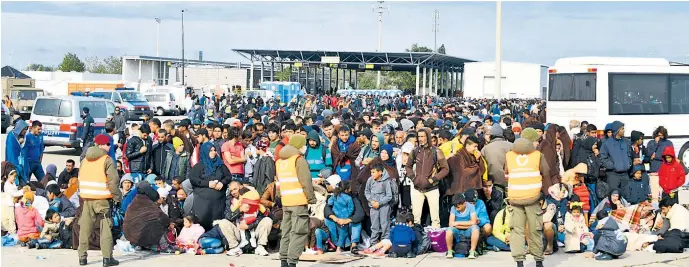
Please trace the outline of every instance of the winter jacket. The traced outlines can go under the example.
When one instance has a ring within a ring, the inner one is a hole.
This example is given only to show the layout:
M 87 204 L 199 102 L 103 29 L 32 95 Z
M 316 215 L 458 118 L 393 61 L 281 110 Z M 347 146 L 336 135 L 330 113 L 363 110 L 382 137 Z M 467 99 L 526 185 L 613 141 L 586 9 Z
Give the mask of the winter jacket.
M 115 128 L 117 132 L 123 132 L 126 130 L 127 126 L 126 121 L 127 123 L 127 121 L 124 115 L 123 115 L 121 111 L 120 113 L 114 115 L 113 119 L 115 123 Z
M 446 177 L 449 173 L 448 161 L 440 150 L 428 144 L 416 148 L 412 153 L 405 167 L 407 176 L 413 181 L 415 189 L 421 192 L 426 192 L 434 190 L 439 187 L 439 181 Z M 430 129 L 424 128 L 427 136 L 431 136 Z M 430 178 L 434 182 L 432 183 L 428 182 Z
M 50 235 L 53 241 L 57 240 L 61 240 L 60 239 L 59 231 L 60 223 L 45 222 L 45 223 L 41 232 L 40 237 L 41 238 L 46 238 L 45 235 Z
M 304 193 L 309 204 L 315 204 L 317 200 L 315 195 L 311 177 L 308 164 L 303 156 L 299 156 L 295 161 L 295 165 L 297 177 L 303 189 L 303 193 Z M 300 153 L 296 148 L 290 145 L 287 145 L 281 149 L 278 155 L 279 159 L 286 160 L 295 155 Z
M 258 159 L 254 167 L 253 179 L 255 188 L 259 193 L 259 194 L 263 194 L 267 189 L 269 184 L 275 180 L 276 171 L 275 162 L 271 157 L 264 156 Z
M 646 200 L 648 200 L 651 193 L 650 184 L 650 180 L 648 175 L 640 164 L 633 167 L 632 176 L 630 181 L 628 185 L 628 201 L 632 204 L 637 204 Z M 642 174 L 641 179 L 637 180 L 634 177 L 634 173 L 641 170 Z
M 581 251 L 581 238 L 583 234 L 590 233 L 586 225 L 585 217 L 582 213 L 578 218 L 574 218 L 569 211 L 565 216 L 565 221 L 564 225 L 565 229 L 565 252 Z
M 15 127 L 12 131 L 7 134 L 5 148 L 5 159 L 14 165 L 16 169 L 18 174 L 19 174 L 17 178 L 23 177 L 23 168 L 28 168 L 28 162 L 26 163 L 24 162 L 26 158 L 27 152 L 28 147 L 23 144 L 19 144 L 20 135 L 22 131 L 28 128 L 28 124 L 24 120 L 20 120 L 15 123 Z M 28 134 L 28 129 L 26 134 L 24 135 Z M 23 136 L 20 138 L 24 138 Z
M 582 183 L 573 186 L 573 194 L 578 196 L 582 205 L 583 203 L 582 208 L 584 212 L 590 211 L 591 207 L 590 203 L 590 199 L 591 197 L 587 187 L 584 183 Z
M 153 172 L 158 175 L 162 175 L 164 171 L 164 167 L 166 162 L 166 159 L 170 151 L 174 152 L 174 146 L 170 143 L 157 143 L 153 148 L 151 155 L 152 157 L 151 164 L 152 164 L 151 168 Z
M 50 206 L 50 209 L 52 209 L 59 213 L 61 217 L 66 218 L 74 217 L 76 214 L 76 210 L 74 206 L 64 194 L 61 194 L 60 196 L 56 198 L 49 202 Z
M 558 164 L 558 160 L 559 156 L 556 150 L 556 143 L 557 125 L 550 125 L 546 131 L 543 138 L 539 144 L 538 149 L 541 152 L 545 159 L 549 168 L 549 173 L 543 173 L 543 181 L 542 192 L 547 194 L 547 189 L 551 186 L 560 182 L 561 181 L 560 172 L 560 164 Z
M 663 162 L 658 170 L 659 184 L 665 193 L 668 194 L 675 191 L 685 183 L 686 175 L 684 167 L 677 159 L 675 156 L 675 152 L 673 146 L 666 146 L 663 152 L 662 157 Z M 668 163 L 665 159 L 666 156 L 669 156 L 673 158 L 672 162 Z
M 331 149 L 333 164 L 335 169 L 335 173 L 341 176 L 342 180 L 352 180 L 352 188 L 354 188 L 353 192 L 358 193 L 359 184 L 355 181 L 360 169 L 355 168 L 355 161 L 361 151 L 360 145 L 356 142 L 354 136 L 351 135 L 347 142 L 342 142 L 338 137 L 336 144 L 333 144 Z M 340 149 L 345 147 L 347 149 Z
M 631 149 L 631 144 L 629 140 L 625 138 L 618 139 L 614 138 L 608 138 L 603 140 L 600 150 L 600 154 L 599 154 L 602 165 L 607 171 L 613 171 L 617 173 L 626 173 L 630 168 L 632 163 L 633 153 Z
M 578 154 L 572 156 L 572 160 L 569 162 L 573 163 L 572 167 L 577 166 L 579 163 L 583 163 L 587 165 L 587 170 L 588 172 L 585 178 L 585 183 L 592 184 L 596 183 L 598 181 L 601 165 L 600 157 L 595 155 L 592 149 L 593 145 L 599 141 L 593 137 L 587 137 L 578 142 L 580 146 L 576 153 Z
M 196 243 L 200 237 L 200 236 L 204 234 L 205 230 L 204 229 L 201 225 L 197 224 L 192 224 L 191 227 L 187 228 L 186 227 L 182 229 L 179 235 L 176 240 L 178 244 L 185 244 Z
M 69 172 L 65 169 L 61 172 L 58 178 L 57 182 L 61 189 L 62 188 L 67 188 L 70 179 L 74 177 L 78 177 L 79 169 L 80 168 L 73 168 L 71 172 Z
M 393 182 L 389 177 L 388 173 L 384 171 L 382 177 L 376 180 L 372 177 L 369 178 L 366 184 L 365 193 L 366 198 L 370 207 L 372 208 L 371 201 L 377 201 L 381 207 L 389 204 L 389 203 L 393 198 L 393 194 L 391 186 L 391 182 Z
M 506 186 L 507 184 L 505 177 L 506 153 L 512 150 L 512 143 L 509 142 L 502 138 L 498 137 L 498 138 L 492 140 L 480 151 L 483 157 L 487 163 L 488 167 L 488 176 L 493 178 L 494 183 L 499 185 Z
M 308 135 L 308 140 L 313 140 L 317 143 L 315 148 L 307 144 L 307 150 L 304 156 L 309 166 L 311 172 L 311 176 L 313 179 L 318 178 L 321 170 L 328 168 L 332 170 L 333 161 L 332 160 L 332 156 L 329 148 L 321 144 L 320 137 L 316 131 L 312 130 Z
M 655 158 L 651 159 L 650 162 L 650 168 L 649 172 L 651 173 L 658 172 L 660 167 L 663 162 L 661 155 L 665 152 L 666 147 L 674 147 L 673 143 L 669 140 L 665 139 L 661 139 L 660 142 L 656 142 L 654 138 L 647 143 L 647 157 L 650 159 L 655 153 Z
M 353 224 L 354 223 L 359 223 L 363 221 L 366 215 L 363 207 L 361 202 L 360 202 L 358 198 L 353 198 L 354 208 L 354 212 L 351 217 L 343 218 L 338 217 L 338 218 L 343 219 L 351 219 Z M 332 207 L 327 205 L 326 204 L 324 211 L 324 217 L 327 218 L 331 219 L 330 217 L 331 215 L 337 217 L 334 213 Z
M 44 227 L 44 221 L 36 208 L 32 207 L 26 207 L 22 204 L 17 204 L 14 209 L 15 215 L 15 219 L 17 226 L 17 236 L 21 238 L 21 237 L 26 236 L 32 234 L 36 234 L 40 233 L 37 226 Z
M 414 241 L 416 241 L 416 235 L 413 229 L 405 222 L 398 222 L 391 228 L 389 238 L 392 243 L 393 247 L 396 246 L 411 246 Z
M 337 195 L 333 195 L 332 197 L 328 198 L 327 203 L 328 206 L 332 206 L 333 212 L 338 218 L 348 218 L 352 216 L 354 212 L 354 204 L 351 196 L 343 192 Z
M 131 173 L 145 173 L 152 167 L 150 161 L 151 161 L 152 147 L 152 143 L 148 140 L 145 141 L 139 137 L 137 136 L 131 138 L 127 141 L 126 156 L 128 160 L 129 164 L 129 168 Z M 147 146 L 147 151 L 144 153 L 139 152 L 143 146 Z
M 120 180 L 117 171 L 115 163 L 109 160 L 105 160 L 105 171 L 107 179 L 108 188 L 112 195 L 112 200 L 116 202 L 121 202 L 122 195 L 119 187 L 120 185 Z M 107 155 L 107 152 L 97 146 L 93 146 L 88 148 L 85 155 L 84 161 L 94 161 L 102 157 Z
M 189 154 L 185 151 L 178 155 L 176 153 L 174 150 L 168 150 L 165 158 L 164 159 L 164 164 L 162 168 L 162 176 L 166 181 L 169 185 L 174 177 L 179 176 L 186 179 L 190 169 L 189 160 Z M 176 166 L 177 172 L 175 173 L 172 172 L 173 168 L 172 164 L 175 159 L 177 159 L 177 164 Z
M 612 255 L 618 257 L 624 254 L 627 248 L 627 239 L 624 234 L 621 230 L 616 220 L 608 219 L 600 230 L 596 236 L 595 241 L 594 253 L 604 252 Z
M 689 232 L 689 211 L 683 206 L 679 204 L 674 204 L 669 211 L 665 217 L 669 220 L 670 226 L 669 230 L 676 229 L 680 230 L 684 232 Z

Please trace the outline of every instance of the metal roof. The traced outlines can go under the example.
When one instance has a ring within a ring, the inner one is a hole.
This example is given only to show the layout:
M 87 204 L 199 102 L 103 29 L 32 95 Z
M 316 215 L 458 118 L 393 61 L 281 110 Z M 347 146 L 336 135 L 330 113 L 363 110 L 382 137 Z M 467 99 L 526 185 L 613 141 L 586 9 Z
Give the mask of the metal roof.
M 402 70 L 406 70 L 415 69 L 417 65 L 422 67 L 443 68 L 462 70 L 465 62 L 475 62 L 475 60 L 457 57 L 431 52 L 365 52 L 343 51 L 316 51 L 294 50 L 270 50 L 248 49 L 232 49 L 236 52 L 247 59 L 253 62 L 270 62 L 292 64 L 298 62 L 306 63 L 321 64 L 321 57 L 339 57 L 339 64 L 343 64 L 347 65 L 352 64 L 371 64 L 381 66 L 393 66 Z
M 10 66 L 3 66 L 1 70 L 1 77 L 7 77 L 21 79 L 31 79 L 31 77 L 14 68 Z

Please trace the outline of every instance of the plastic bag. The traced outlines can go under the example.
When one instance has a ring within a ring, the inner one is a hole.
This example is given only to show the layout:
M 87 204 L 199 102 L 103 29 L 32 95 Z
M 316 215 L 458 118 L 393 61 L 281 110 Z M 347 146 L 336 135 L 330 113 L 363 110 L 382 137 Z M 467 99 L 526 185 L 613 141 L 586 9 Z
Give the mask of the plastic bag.
M 117 241 L 116 239 L 116 244 L 113 249 L 124 253 L 128 253 L 135 252 L 135 248 L 131 245 L 129 241 L 126 241 L 118 239 Z
M 448 248 L 445 239 L 445 229 L 438 229 L 426 228 L 425 230 L 428 235 L 429 238 L 431 243 L 431 249 L 436 252 L 447 252 Z

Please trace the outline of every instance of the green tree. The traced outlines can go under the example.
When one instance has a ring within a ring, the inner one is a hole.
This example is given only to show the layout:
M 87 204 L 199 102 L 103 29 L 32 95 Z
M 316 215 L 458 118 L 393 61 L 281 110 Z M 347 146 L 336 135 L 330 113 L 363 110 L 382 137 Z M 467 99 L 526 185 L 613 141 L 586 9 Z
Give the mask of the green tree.
M 358 73 L 358 88 L 356 89 L 375 89 L 376 87 L 377 77 L 377 73 L 374 71 L 367 71 L 363 72 Z
M 103 62 L 106 68 L 106 73 L 111 74 L 122 74 L 122 58 L 120 57 L 110 56 L 103 59 Z
M 420 46 L 416 43 L 412 44 L 412 45 L 410 49 L 405 49 L 406 52 L 433 52 L 433 49 L 429 48 L 425 46 Z
M 440 54 L 446 54 L 446 50 L 444 44 L 443 44 L 439 47 L 437 52 Z
M 78 58 L 76 54 L 72 53 L 67 53 L 58 67 L 58 70 L 65 72 L 72 72 L 70 71 L 82 72 L 86 69 L 84 63 Z
M 99 57 L 92 56 L 94 57 L 89 57 L 85 58 L 86 71 L 93 73 L 100 73 L 102 74 L 107 73 L 107 67 L 97 58 Z
M 290 81 L 292 72 L 291 66 L 288 66 L 290 67 L 284 68 L 276 73 L 275 75 L 275 79 L 279 81 Z
M 55 69 L 54 67 L 41 64 L 32 63 L 25 68 L 26 71 L 54 71 Z

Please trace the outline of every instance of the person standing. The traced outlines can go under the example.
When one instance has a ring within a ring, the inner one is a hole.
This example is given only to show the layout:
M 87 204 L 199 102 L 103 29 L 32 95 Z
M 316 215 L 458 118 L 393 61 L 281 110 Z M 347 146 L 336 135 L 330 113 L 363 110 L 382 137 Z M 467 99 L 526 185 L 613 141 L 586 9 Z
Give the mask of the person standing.
M 31 176 L 34 175 L 39 182 L 45 174 L 41 163 L 45 147 L 42 132 L 41 134 L 42 127 L 42 123 L 39 121 L 33 121 L 31 126 L 30 133 L 26 135 L 26 141 L 25 145 L 27 148 L 26 160 L 25 165 L 25 176 L 24 178 L 26 183 L 29 183 Z
M 126 156 L 129 162 L 129 169 L 135 184 L 142 180 L 145 175 L 143 175 L 152 173 L 150 159 L 152 152 L 151 143 L 148 137 L 151 132 L 148 124 L 143 124 L 139 130 L 139 136 L 132 136 L 128 141 L 126 145 Z
M 115 266 L 120 263 L 113 258 L 113 242 L 111 229 L 113 224 L 110 210 L 116 202 L 120 202 L 121 198 L 121 192 L 119 189 L 119 177 L 117 173 L 116 166 L 107 154 L 110 148 L 110 138 L 104 134 L 99 134 L 94 141 L 97 146 L 91 147 L 86 150 L 85 159 L 81 162 L 79 174 L 79 196 L 83 200 L 81 216 L 79 220 L 80 227 L 78 253 L 79 265 L 87 265 L 87 251 L 89 247 L 89 238 L 96 222 L 100 227 L 100 246 L 103 257 L 103 267 Z
M 88 148 L 92 145 L 94 136 L 94 132 L 95 122 L 93 118 L 90 114 L 90 109 L 87 107 L 83 107 L 81 116 L 83 120 L 83 124 L 82 147 L 82 153 L 80 158 L 82 161 Z
M 15 128 L 7 134 L 5 148 L 5 156 L 6 160 L 14 165 L 17 170 L 17 173 L 22 179 L 16 179 L 16 183 L 23 183 L 23 169 L 25 164 L 27 146 L 24 146 L 24 142 L 26 133 L 29 125 L 23 120 L 18 120 L 15 124 Z M 26 167 L 28 169 L 28 163 Z
M 528 234 L 528 250 L 535 258 L 537 267 L 542 267 L 544 258 L 543 237 L 543 221 L 541 207 L 539 203 L 543 177 L 549 173 L 549 167 L 542 153 L 535 150 L 534 142 L 524 138 L 520 138 L 515 141 L 511 151 L 506 154 L 506 176 L 508 184 L 508 190 L 510 194 L 508 210 L 511 216 L 510 249 L 513 257 L 516 261 L 518 267 L 523 267 L 526 253 L 524 244 Z M 529 232 L 525 234 L 525 227 Z
M 633 160 L 633 151 L 631 148 L 631 142 L 624 137 L 625 127 L 623 123 L 619 121 L 614 121 L 611 126 L 613 136 L 603 140 L 600 150 L 600 160 L 602 165 L 605 169 L 607 182 L 611 190 L 619 190 L 621 198 L 628 199 L 628 184 L 630 180 L 628 172 L 632 166 Z
M 279 153 L 276 165 L 277 180 L 280 184 L 279 188 L 283 207 L 283 220 L 281 224 L 281 231 L 283 234 L 280 244 L 280 249 L 279 253 L 281 262 L 281 267 L 296 267 L 307 240 L 309 229 L 309 215 L 308 204 L 315 204 L 316 200 L 312 183 L 310 171 L 308 164 L 300 151 L 306 146 L 306 139 L 300 135 L 292 135 L 289 140 L 289 144 L 282 148 Z
M 120 107 L 115 107 L 115 111 L 114 113 L 113 120 L 115 123 L 115 127 L 118 134 L 118 138 L 117 143 L 120 144 L 124 144 L 126 139 L 125 131 L 127 127 L 127 123 L 126 125 L 127 120 L 122 111 Z

